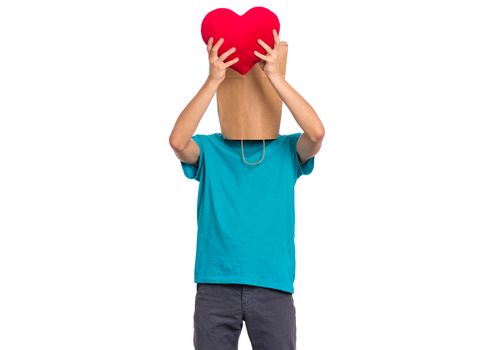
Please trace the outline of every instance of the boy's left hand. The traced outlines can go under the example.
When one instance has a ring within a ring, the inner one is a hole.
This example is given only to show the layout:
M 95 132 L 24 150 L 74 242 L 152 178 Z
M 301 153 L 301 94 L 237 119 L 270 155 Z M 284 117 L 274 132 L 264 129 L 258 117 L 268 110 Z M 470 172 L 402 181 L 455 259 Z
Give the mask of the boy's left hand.
M 264 48 L 268 55 L 264 55 L 254 50 L 254 54 L 263 60 L 259 63 L 261 68 L 264 72 L 269 78 L 277 76 L 280 76 L 279 55 L 279 50 L 280 40 L 277 31 L 273 29 L 274 44 L 274 48 L 272 50 L 269 45 L 259 38 L 258 43 Z

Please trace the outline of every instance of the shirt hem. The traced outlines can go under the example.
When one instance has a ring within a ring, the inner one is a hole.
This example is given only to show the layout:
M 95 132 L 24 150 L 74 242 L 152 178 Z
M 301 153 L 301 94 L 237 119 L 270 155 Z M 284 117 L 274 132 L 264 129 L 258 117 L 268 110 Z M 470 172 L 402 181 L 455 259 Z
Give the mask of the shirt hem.
M 286 286 L 282 283 L 273 282 L 240 277 L 233 277 L 215 276 L 211 277 L 207 276 L 198 276 L 196 275 L 194 279 L 194 283 L 228 283 L 247 284 L 255 286 L 277 289 L 283 291 L 293 294 L 294 292 L 294 287 Z

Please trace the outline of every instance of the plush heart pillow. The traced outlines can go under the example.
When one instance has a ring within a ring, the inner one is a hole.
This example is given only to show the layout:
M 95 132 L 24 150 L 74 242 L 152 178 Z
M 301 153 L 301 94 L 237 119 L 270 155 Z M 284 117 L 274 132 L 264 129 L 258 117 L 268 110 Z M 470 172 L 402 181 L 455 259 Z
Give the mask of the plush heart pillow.
M 226 62 L 236 57 L 239 57 L 239 61 L 229 67 L 244 75 L 261 59 L 254 54 L 254 50 L 265 55 L 268 54 L 263 47 L 258 43 L 257 39 L 261 39 L 272 48 L 274 47 L 274 40 L 272 30 L 275 29 L 279 34 L 280 26 L 278 18 L 273 12 L 264 7 L 254 7 L 241 16 L 229 9 L 225 8 L 219 8 L 210 12 L 204 17 L 201 27 L 201 34 L 206 45 L 210 37 L 213 37 L 213 47 L 222 36 L 224 40 L 218 51 L 218 57 L 232 47 L 236 47 L 236 51 L 225 59 Z

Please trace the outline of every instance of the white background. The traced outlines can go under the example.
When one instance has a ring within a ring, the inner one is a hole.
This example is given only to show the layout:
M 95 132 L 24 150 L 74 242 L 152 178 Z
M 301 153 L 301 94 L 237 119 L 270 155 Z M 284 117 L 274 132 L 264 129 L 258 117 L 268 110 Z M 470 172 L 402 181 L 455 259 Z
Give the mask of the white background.
M 196 205 L 198 182 L 186 178 L 167 140 L 178 115 L 203 84 L 208 72 L 207 52 L 199 30 L 206 12 L 225 6 L 240 14 L 257 4 L 275 11 L 281 22 L 280 39 L 289 42 L 287 81 L 313 105 L 326 127 L 326 137 L 311 174 L 300 178 L 296 186 L 296 252 L 297 264 L 294 299 L 297 311 L 298 349 L 356 350 L 361 349 L 459 349 L 490 349 L 490 183 L 490 65 L 490 13 L 484 1 L 379 1 L 178 1 L 1 1 L 0 10 L 0 346 L 1 350 L 26 349 L 192 349 L 195 284 L 193 280 L 196 234 Z M 220 132 L 214 98 L 195 133 Z M 281 134 L 302 131 L 285 107 L 281 127 Z M 251 349 L 244 325 L 239 349 Z

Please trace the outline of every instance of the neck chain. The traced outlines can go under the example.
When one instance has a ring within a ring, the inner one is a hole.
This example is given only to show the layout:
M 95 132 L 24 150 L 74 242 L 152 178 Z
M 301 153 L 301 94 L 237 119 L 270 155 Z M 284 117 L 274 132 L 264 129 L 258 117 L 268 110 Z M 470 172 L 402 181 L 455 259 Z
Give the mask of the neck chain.
M 251 163 L 246 160 L 245 157 L 244 153 L 243 140 L 241 140 L 242 158 L 245 163 L 249 165 L 256 165 L 262 162 L 265 156 L 265 140 L 263 140 L 263 145 L 262 158 L 258 161 L 254 163 Z

